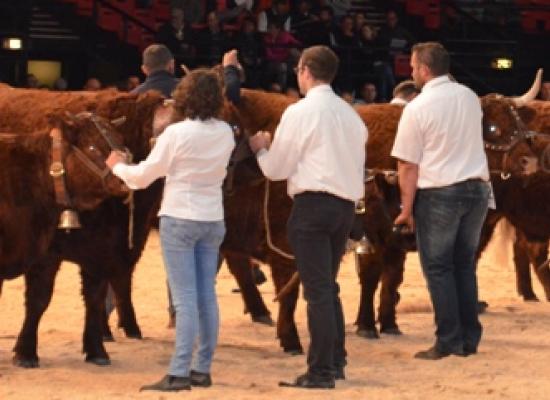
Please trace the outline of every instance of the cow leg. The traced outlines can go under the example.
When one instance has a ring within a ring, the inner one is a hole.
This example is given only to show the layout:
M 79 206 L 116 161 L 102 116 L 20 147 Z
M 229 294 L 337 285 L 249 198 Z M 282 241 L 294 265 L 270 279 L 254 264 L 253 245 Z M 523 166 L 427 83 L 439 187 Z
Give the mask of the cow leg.
M 532 242 L 528 245 L 528 249 L 529 259 L 538 278 L 543 287 L 547 301 L 550 301 L 550 271 L 548 263 L 547 265 L 548 255 L 548 241 L 543 242 Z
M 111 285 L 108 285 L 105 301 L 101 305 L 102 308 L 101 313 L 101 323 L 103 338 L 103 342 L 114 342 L 114 337 L 110 328 L 109 323 L 109 318 L 112 310 L 115 306 L 116 300 L 114 291 Z
M 234 276 L 240 289 L 241 294 L 246 308 L 245 312 L 249 312 L 251 315 L 252 321 L 269 325 L 273 325 L 273 321 L 254 281 L 248 256 L 237 254 L 223 253 L 230 271 Z
M 14 365 L 25 368 L 35 368 L 39 367 L 39 359 L 37 353 L 37 336 L 38 326 L 42 316 L 49 304 L 52 297 L 55 279 L 61 260 L 52 258 L 43 263 L 33 266 L 25 275 L 25 283 L 26 287 L 25 296 L 25 315 L 24 322 L 13 351 L 15 352 L 13 359 Z
M 83 351 L 86 355 L 86 361 L 101 366 L 110 364 L 109 357 L 104 347 L 102 337 L 102 313 L 105 314 L 104 302 L 107 289 L 107 280 L 95 274 L 88 273 L 94 269 L 81 266 L 81 272 L 83 289 L 83 295 L 85 303 L 85 324 L 83 336 Z
M 297 285 L 285 294 L 286 295 L 279 299 L 279 310 L 277 322 L 277 337 L 279 338 L 281 346 L 285 352 L 294 355 L 303 354 L 303 349 L 300 342 L 296 325 L 295 324 L 294 316 L 299 290 L 299 285 Z M 277 294 L 284 287 L 294 274 L 294 270 L 287 265 L 271 262 L 272 275 Z
M 398 289 L 403 280 L 405 256 L 405 252 L 397 248 L 391 248 L 386 250 L 386 265 L 382 272 L 382 283 L 380 297 L 379 315 L 380 327 L 381 332 L 387 334 L 401 335 L 402 334 L 396 322 L 396 308 L 400 298 Z
M 516 283 L 518 294 L 526 301 L 539 301 L 533 290 L 531 278 L 529 254 L 527 247 L 528 245 L 526 239 L 522 236 L 518 230 L 516 230 L 516 239 L 513 245 L 514 259 L 514 263 L 516 275 Z
M 358 263 L 359 275 L 361 289 L 359 309 L 355 324 L 357 325 L 357 334 L 362 337 L 370 339 L 378 339 L 379 335 L 375 324 L 374 303 L 374 296 L 379 283 L 383 267 L 383 264 L 371 254 L 367 255 L 356 255 L 356 263 Z
M 142 339 L 142 334 L 137 322 L 131 296 L 133 268 L 129 267 L 124 270 L 125 272 L 112 277 L 109 281 L 116 297 L 116 307 L 119 319 L 118 326 L 122 328 L 128 338 Z

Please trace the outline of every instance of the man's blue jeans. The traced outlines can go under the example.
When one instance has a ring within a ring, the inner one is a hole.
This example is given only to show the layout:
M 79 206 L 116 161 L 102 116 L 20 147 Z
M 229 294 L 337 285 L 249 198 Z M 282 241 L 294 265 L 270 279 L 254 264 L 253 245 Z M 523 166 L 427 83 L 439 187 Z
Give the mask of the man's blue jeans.
M 160 237 L 169 286 L 172 294 L 176 315 L 176 343 L 169 370 L 170 376 L 189 377 L 190 369 L 209 374 L 214 351 L 217 344 L 219 321 L 218 305 L 215 290 L 215 280 L 217 269 L 219 247 L 225 235 L 224 221 L 202 222 L 163 216 L 160 220 Z M 198 334 L 199 342 L 196 356 L 192 366 L 193 346 Z
M 445 352 L 475 352 L 481 338 L 482 329 L 477 312 L 478 295 L 476 273 L 476 256 L 480 233 L 487 212 L 489 191 L 488 184 L 479 180 L 469 180 L 445 187 L 418 190 L 415 200 L 414 213 L 418 249 L 423 270 L 428 286 L 435 314 L 436 332 L 436 349 Z

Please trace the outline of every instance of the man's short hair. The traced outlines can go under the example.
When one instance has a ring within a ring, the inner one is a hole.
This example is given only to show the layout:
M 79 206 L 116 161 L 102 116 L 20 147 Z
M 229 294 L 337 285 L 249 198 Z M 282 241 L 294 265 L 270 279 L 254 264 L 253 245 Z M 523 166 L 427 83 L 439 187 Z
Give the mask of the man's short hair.
M 435 42 L 416 43 L 412 48 L 412 53 L 416 53 L 416 57 L 419 63 L 426 65 L 434 76 L 439 76 L 447 74 L 449 72 L 450 64 L 450 58 L 449 54 L 442 44 Z
M 415 86 L 415 84 L 413 80 L 406 80 L 401 82 L 396 86 L 395 87 L 393 91 L 393 97 L 398 97 L 407 98 L 413 94 L 414 93 L 420 93 L 419 89 Z
M 174 58 L 171 52 L 165 45 L 161 44 L 152 44 L 143 51 L 143 65 L 151 72 L 153 72 L 166 69 L 169 62 L 173 60 Z
M 314 79 L 329 83 L 331 83 L 336 75 L 338 69 L 339 63 L 338 57 L 333 50 L 326 46 L 322 45 L 316 45 L 303 50 L 301 57 L 302 67 L 307 66 Z

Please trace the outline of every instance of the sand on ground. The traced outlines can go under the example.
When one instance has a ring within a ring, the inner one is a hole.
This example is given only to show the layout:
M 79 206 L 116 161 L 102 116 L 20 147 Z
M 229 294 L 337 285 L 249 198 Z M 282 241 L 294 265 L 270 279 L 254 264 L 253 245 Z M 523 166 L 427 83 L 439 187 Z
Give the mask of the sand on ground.
M 295 400 L 318 399 L 423 399 L 550 399 L 550 304 L 544 301 L 525 303 L 516 294 L 513 266 L 496 262 L 495 251 L 486 252 L 478 267 L 480 297 L 491 305 L 481 318 L 485 333 L 478 354 L 467 358 L 453 356 L 437 361 L 414 360 L 413 354 L 432 345 L 434 328 L 429 299 L 416 253 L 408 255 L 397 320 L 405 335 L 399 337 L 383 335 L 380 340 L 367 340 L 356 335 L 354 323 L 360 291 L 352 255 L 346 255 L 339 278 L 346 320 L 346 335 L 348 355 L 347 380 L 337 382 L 337 388 L 331 391 L 278 388 L 278 381 L 291 379 L 305 370 L 305 356 L 290 356 L 283 353 L 276 339 L 276 328 L 252 323 L 248 315 L 243 315 L 244 306 L 239 294 L 231 293 L 237 285 L 225 266 L 220 271 L 217 286 L 221 315 L 220 337 L 212 372 L 214 385 L 210 388 L 177 393 L 137 392 L 141 385 L 154 382 L 164 375 L 172 352 L 174 331 L 167 328 L 165 275 L 161 259 L 158 234 L 153 231 L 134 275 L 134 304 L 144 340 L 125 339 L 122 331 L 114 329 L 116 342 L 105 344 L 113 362 L 111 366 L 99 367 L 82 362 L 81 343 L 84 313 L 78 270 L 74 264 L 64 263 L 58 276 L 52 301 L 40 324 L 38 349 L 41 368 L 30 370 L 17 368 L 11 364 L 12 349 L 24 316 L 24 280 L 20 278 L 5 282 L 0 304 L 0 400 L 115 399 L 167 399 L 184 397 L 191 399 L 291 399 Z M 305 349 L 308 341 L 304 301 L 300 298 L 296 314 L 297 325 Z M 275 319 L 278 305 L 272 302 L 275 290 L 270 281 L 259 288 Z M 544 300 L 542 288 L 536 281 L 535 292 Z M 117 324 L 113 315 L 111 325 Z

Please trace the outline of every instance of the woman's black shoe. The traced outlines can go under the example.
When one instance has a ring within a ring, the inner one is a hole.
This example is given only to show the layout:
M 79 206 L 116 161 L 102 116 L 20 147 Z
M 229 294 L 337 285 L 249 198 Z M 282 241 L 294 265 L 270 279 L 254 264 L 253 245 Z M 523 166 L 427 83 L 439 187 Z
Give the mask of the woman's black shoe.
M 154 391 L 161 391 L 170 392 L 184 390 L 191 390 L 191 383 L 190 378 L 186 377 L 181 377 L 166 375 L 159 382 L 149 385 L 145 385 L 140 388 L 140 391 L 145 391 L 149 390 Z
M 190 375 L 190 377 L 191 385 L 201 387 L 209 387 L 212 385 L 212 381 L 211 376 L 209 373 L 203 373 L 191 370 Z

